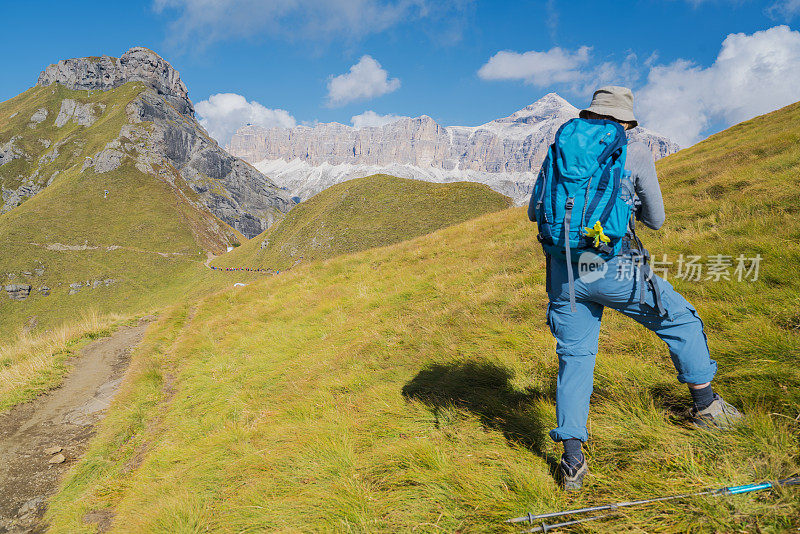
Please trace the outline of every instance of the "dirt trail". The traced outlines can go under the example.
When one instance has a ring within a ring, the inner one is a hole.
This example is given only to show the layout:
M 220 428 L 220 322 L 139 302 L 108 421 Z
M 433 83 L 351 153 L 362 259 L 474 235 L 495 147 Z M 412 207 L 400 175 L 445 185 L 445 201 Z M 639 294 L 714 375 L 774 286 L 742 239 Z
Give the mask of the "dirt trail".
M 206 266 L 209 270 L 210 269 L 212 268 L 210 264 L 217 256 L 212 253 L 213 252 L 207 251 L 207 258 L 204 262 L 205 268 Z
M 129 362 L 131 350 L 140 342 L 149 322 L 145 318 L 136 327 L 122 327 L 110 337 L 97 340 L 83 348 L 80 355 L 73 360 L 74 368 L 60 387 L 30 402 L 16 407 L 4 414 L 0 414 L 0 533 L 40 532 L 45 528 L 39 524 L 46 508 L 48 498 L 54 493 L 61 478 L 67 470 L 83 453 L 97 423 L 117 391 Z M 59 454 L 66 459 L 61 463 L 49 463 L 60 459 Z

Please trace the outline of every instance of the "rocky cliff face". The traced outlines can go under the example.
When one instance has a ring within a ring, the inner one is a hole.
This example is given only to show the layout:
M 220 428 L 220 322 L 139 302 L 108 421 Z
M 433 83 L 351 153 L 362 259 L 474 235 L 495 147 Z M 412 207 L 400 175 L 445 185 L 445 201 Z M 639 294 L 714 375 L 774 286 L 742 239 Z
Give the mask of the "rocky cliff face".
M 248 161 L 296 195 L 304 199 L 340 181 L 379 172 L 439 182 L 465 180 L 482 182 L 520 203 L 526 202 L 540 166 L 559 126 L 578 114 L 578 110 L 554 92 L 509 116 L 475 127 L 441 126 L 428 116 L 404 119 L 381 127 L 357 129 L 338 123 L 323 124 L 312 127 L 300 126 L 290 129 L 249 126 L 240 129 L 232 139 L 228 151 Z M 630 139 L 646 142 L 657 159 L 677 151 L 679 147 L 668 139 L 642 128 L 636 128 L 629 133 Z
M 144 47 L 133 47 L 119 58 L 107 56 L 65 59 L 50 65 L 39 74 L 37 86 L 46 86 L 57 83 L 74 90 L 106 90 L 115 88 L 132 81 L 145 83 L 165 98 L 178 107 L 180 112 L 192 116 L 194 112 L 193 106 L 188 97 L 188 90 L 180 78 L 179 74 L 169 63 L 154 52 Z
M 146 174 L 153 174 L 177 187 L 176 179 L 183 179 L 199 197 L 202 206 L 249 238 L 258 235 L 295 204 L 287 193 L 250 165 L 224 151 L 195 120 L 193 107 L 186 88 L 176 70 L 160 56 L 146 48 L 134 47 L 117 59 L 107 56 L 64 60 L 49 66 L 40 74 L 37 86 L 60 84 L 72 90 L 111 90 L 130 82 L 144 83 L 145 89 L 124 108 L 128 119 L 116 138 L 108 140 L 103 150 L 85 159 L 81 171 L 104 173 L 118 168 L 129 158 L 134 160 L 138 170 Z M 53 126 L 60 129 L 71 121 L 88 129 L 107 112 L 104 106 L 80 102 L 73 98 L 64 98 Z M 22 180 L 22 185 L 14 189 L 3 189 L 3 210 L 8 211 L 49 184 L 40 180 Z M 15 158 L 34 156 L 22 154 L 12 139 L 0 147 L 0 165 Z M 47 118 L 47 110 L 39 110 L 31 118 L 31 129 Z M 55 145 L 51 151 L 57 157 L 59 147 Z
M 257 235 L 265 230 L 294 205 L 288 194 L 250 165 L 221 149 L 193 118 L 180 114 L 159 95 L 148 89 L 125 108 L 131 122 L 116 141 L 111 143 L 86 165 L 101 171 L 106 171 L 119 165 L 120 153 L 136 154 L 136 168 L 145 173 L 157 172 L 162 179 L 173 182 L 175 169 L 199 197 L 207 209 L 249 238 Z M 152 126 L 142 126 L 143 122 L 150 122 Z

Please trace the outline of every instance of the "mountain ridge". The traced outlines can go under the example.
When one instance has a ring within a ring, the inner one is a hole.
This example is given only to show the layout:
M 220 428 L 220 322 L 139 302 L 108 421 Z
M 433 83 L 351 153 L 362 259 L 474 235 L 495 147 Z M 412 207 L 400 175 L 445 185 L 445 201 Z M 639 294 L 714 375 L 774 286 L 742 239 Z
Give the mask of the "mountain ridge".
M 290 129 L 249 125 L 239 129 L 227 147 L 229 152 L 249 162 L 293 194 L 304 200 L 333 184 L 357 177 L 381 173 L 436 182 L 471 181 L 484 183 L 521 205 L 527 200 L 548 147 L 561 124 L 578 115 L 578 110 L 556 93 L 549 93 L 535 102 L 509 115 L 478 126 L 442 126 L 429 116 L 407 117 L 382 126 L 357 128 L 339 123 L 324 123 L 313 126 L 300 125 Z M 679 147 L 674 142 L 647 129 L 639 127 L 629 132 L 629 140 L 645 142 L 657 159 L 678 151 Z
M 224 151 L 195 120 L 191 101 L 178 73 L 155 52 L 136 47 L 119 58 L 106 57 L 65 59 L 44 69 L 35 86 L 0 104 L 0 250 L 0 341 L 30 321 L 38 329 L 48 329 L 88 311 L 115 313 L 146 309 L 201 287 L 199 281 L 216 280 L 201 263 L 209 253 L 221 253 L 229 246 L 261 233 L 295 204 L 286 193 L 251 166 Z
M 61 60 L 45 68 L 40 74 L 37 80 L 36 86 L 48 86 L 58 82 L 71 90 L 107 90 L 116 88 L 128 82 L 135 81 L 146 83 L 163 95 L 175 99 L 181 112 L 194 117 L 194 108 L 188 96 L 188 91 L 179 74 L 170 64 L 155 52 L 145 47 L 132 47 L 118 58 L 105 55 L 97 57 L 73 58 Z

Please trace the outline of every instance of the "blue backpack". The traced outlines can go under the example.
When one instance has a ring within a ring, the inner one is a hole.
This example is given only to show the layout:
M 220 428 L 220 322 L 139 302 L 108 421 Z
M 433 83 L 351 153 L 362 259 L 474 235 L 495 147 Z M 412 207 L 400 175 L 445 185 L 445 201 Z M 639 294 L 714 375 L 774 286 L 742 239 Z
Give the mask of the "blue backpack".
M 607 260 L 619 254 L 624 236 L 628 233 L 634 201 L 630 174 L 625 168 L 627 140 L 624 128 L 619 123 L 610 120 L 577 118 L 567 122 L 560 127 L 544 161 L 533 191 L 528 211 L 529 218 L 537 223 L 539 232 L 538 238 L 548 256 L 561 257 L 569 263 L 578 262 L 581 254 L 590 251 Z M 574 309 L 573 269 L 568 268 L 571 303 Z

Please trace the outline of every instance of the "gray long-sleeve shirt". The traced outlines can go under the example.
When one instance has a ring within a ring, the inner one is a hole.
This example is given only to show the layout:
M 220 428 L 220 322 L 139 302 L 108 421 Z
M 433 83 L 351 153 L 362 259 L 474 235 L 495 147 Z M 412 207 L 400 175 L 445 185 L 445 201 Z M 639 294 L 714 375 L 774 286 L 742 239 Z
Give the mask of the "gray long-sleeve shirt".
M 658 230 L 665 222 L 665 213 L 662 195 L 656 172 L 654 158 L 649 148 L 641 141 L 628 144 L 625 168 L 630 171 L 636 193 L 642 205 L 637 219 L 650 228 Z

